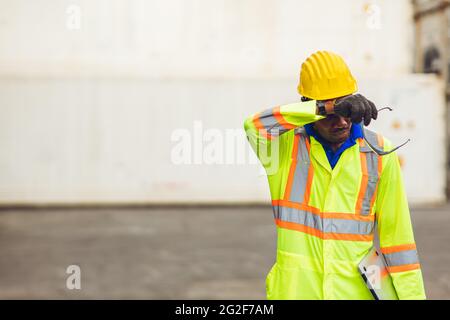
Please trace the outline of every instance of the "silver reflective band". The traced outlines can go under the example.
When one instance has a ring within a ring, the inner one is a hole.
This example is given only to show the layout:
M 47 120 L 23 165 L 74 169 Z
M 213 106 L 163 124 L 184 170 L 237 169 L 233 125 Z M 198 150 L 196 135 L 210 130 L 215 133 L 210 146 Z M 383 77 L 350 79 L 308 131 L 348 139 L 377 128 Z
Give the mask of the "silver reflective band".
M 398 252 L 386 254 L 383 254 L 386 259 L 388 266 L 397 266 L 411 264 L 415 264 L 419 263 L 419 259 L 418 257 L 417 250 L 412 249 L 414 250 L 409 250 Z
M 366 162 L 367 166 L 368 178 L 367 186 L 363 200 L 362 206 L 362 210 L 361 215 L 370 215 L 370 209 L 371 201 L 373 197 L 379 180 L 378 169 L 378 161 L 381 161 L 380 157 L 376 154 L 371 152 L 366 155 Z
M 377 147 L 377 148 L 381 148 L 381 147 L 378 142 L 377 134 L 374 132 L 370 130 L 366 129 L 361 129 L 364 130 L 366 137 L 370 144 Z M 363 152 L 371 152 L 376 153 L 366 144 L 368 143 L 364 142 L 364 146 L 360 148 L 360 151 Z
M 361 221 L 345 219 L 329 218 L 323 218 L 318 215 L 311 212 L 294 208 L 279 206 L 273 206 L 274 216 L 275 218 L 285 222 L 297 223 L 326 233 L 346 234 L 365 235 L 372 235 L 374 228 L 374 221 Z
M 298 149 L 296 157 L 297 162 L 295 168 L 294 177 L 291 191 L 290 195 L 287 195 L 289 200 L 294 202 L 303 203 L 307 183 L 308 173 L 310 165 L 310 158 L 306 144 L 306 135 L 300 133 L 293 138 L 295 139 L 299 139 L 298 145 Z
M 367 153 L 366 158 L 366 162 L 368 174 L 368 182 L 363 201 L 362 206 L 361 215 L 370 215 L 370 207 L 371 201 L 373 197 L 379 180 L 378 165 L 378 161 L 381 161 L 381 159 L 364 141 L 364 146 L 360 147 L 360 152 Z M 367 139 L 370 143 L 378 148 L 382 148 L 381 147 L 378 142 L 377 134 L 374 132 L 369 130 L 365 130 Z
M 260 115 L 259 119 L 265 130 L 269 133 L 274 136 L 278 136 L 283 133 L 288 131 L 291 129 L 287 129 L 280 124 L 278 122 L 273 113 L 273 109 L 270 109 L 263 111 Z

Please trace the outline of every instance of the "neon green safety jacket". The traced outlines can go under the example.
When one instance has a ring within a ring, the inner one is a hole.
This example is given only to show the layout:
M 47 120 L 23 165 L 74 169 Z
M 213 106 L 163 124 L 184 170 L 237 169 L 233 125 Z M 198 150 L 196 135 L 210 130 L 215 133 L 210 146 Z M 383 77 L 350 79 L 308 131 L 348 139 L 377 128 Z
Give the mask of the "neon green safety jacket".
M 277 254 L 276 261 L 266 278 L 266 290 L 268 299 L 373 299 L 357 269 L 357 265 L 373 245 L 375 222 L 377 226 L 380 248 L 386 260 L 399 299 L 426 299 L 423 280 L 415 244 L 407 200 L 404 189 L 399 161 L 395 152 L 382 157 L 371 150 L 361 138 L 358 143 L 344 151 L 334 169 L 330 165 L 322 145 L 304 132 L 302 126 L 324 118 L 316 114 L 315 100 L 285 105 L 260 112 L 246 119 L 244 125 L 249 142 L 266 170 L 271 194 L 273 211 L 277 230 Z M 390 142 L 376 133 L 366 130 L 371 143 L 386 151 L 391 149 Z

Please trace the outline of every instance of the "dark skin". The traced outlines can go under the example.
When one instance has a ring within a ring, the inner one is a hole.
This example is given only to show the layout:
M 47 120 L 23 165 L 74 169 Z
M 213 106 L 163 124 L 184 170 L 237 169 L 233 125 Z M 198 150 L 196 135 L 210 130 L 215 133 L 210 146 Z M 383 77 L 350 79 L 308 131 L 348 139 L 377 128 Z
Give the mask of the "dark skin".
M 352 123 L 350 118 L 345 118 L 339 115 L 335 114 L 330 114 L 325 118 L 314 123 L 314 128 L 319 135 L 325 140 L 327 141 L 334 152 L 348 139 L 350 135 L 350 131 Z

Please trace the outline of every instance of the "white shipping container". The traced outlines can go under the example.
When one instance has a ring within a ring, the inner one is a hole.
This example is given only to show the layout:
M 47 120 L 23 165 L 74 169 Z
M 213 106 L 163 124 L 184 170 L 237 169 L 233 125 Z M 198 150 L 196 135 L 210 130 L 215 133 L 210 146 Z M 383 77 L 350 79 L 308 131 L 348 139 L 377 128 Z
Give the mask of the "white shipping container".
M 360 83 L 360 88 L 376 102 L 392 104 L 396 112 L 382 116 L 375 126 L 396 142 L 411 136 L 412 142 L 400 151 L 403 160 L 408 193 L 414 202 L 442 201 L 445 160 L 442 86 L 435 78 L 408 75 L 413 66 L 412 4 L 409 0 L 343 1 L 250 0 L 246 1 L 124 0 L 37 1 L 19 0 L 13 2 L 0 0 L 0 49 L 0 204 L 55 203 L 254 202 L 269 201 L 268 185 L 242 131 L 243 119 L 251 113 L 273 106 L 298 100 L 296 89 L 300 64 L 309 54 L 322 48 L 342 54 Z M 189 163 L 176 164 L 176 148 L 180 146 L 181 136 L 190 141 Z M 423 105 L 428 105 L 426 116 L 429 121 L 424 122 Z M 399 115 L 406 110 L 408 115 L 400 119 Z
M 266 180 L 245 138 L 242 126 L 244 118 L 254 112 L 277 105 L 298 101 L 298 96 L 295 90 L 296 83 L 288 80 L 194 81 L 97 80 L 93 81 L 73 80 L 40 80 L 25 81 L 0 81 L 0 143 L 2 154 L 0 161 L 0 203 L 104 203 L 247 202 L 269 202 L 269 191 Z M 383 111 L 373 127 L 397 144 L 409 137 L 413 140 L 398 152 L 402 159 L 407 192 L 413 204 L 444 201 L 445 169 L 444 95 L 442 83 L 431 75 L 410 75 L 399 78 L 369 79 L 359 81 L 360 90 L 380 106 L 389 105 L 396 109 L 391 113 Z M 188 157 L 177 157 L 182 141 L 188 141 Z

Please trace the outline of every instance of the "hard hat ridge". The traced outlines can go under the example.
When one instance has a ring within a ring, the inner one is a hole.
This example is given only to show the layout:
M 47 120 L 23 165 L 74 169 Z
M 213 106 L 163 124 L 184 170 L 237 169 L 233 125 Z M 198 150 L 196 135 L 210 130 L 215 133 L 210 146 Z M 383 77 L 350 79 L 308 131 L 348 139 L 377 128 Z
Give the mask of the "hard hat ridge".
M 301 68 L 299 85 L 298 86 L 298 92 L 305 97 L 316 100 L 324 100 L 331 99 L 351 94 L 357 91 L 357 84 L 348 67 L 342 57 L 330 51 L 317 51 L 306 59 Z

